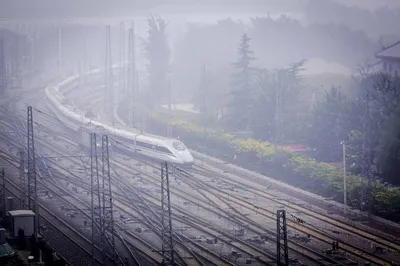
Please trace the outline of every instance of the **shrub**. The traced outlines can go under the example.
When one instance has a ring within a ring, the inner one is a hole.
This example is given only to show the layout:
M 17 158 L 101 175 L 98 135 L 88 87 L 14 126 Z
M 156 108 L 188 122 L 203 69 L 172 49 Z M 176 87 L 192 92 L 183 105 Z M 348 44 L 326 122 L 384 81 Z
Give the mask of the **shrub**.
M 252 139 L 235 138 L 233 135 L 220 130 L 201 127 L 180 119 L 173 119 L 171 122 L 175 134 L 188 144 L 190 148 L 196 149 L 214 156 L 225 157 L 232 159 L 236 157 L 235 163 L 247 167 L 252 167 L 257 166 L 257 171 L 275 176 L 280 176 L 280 180 L 310 191 L 325 197 L 329 197 L 341 202 L 343 201 L 343 174 L 342 170 L 326 163 L 318 162 L 310 158 L 293 154 L 279 147 L 275 150 L 274 146 L 271 143 L 259 141 Z M 395 188 L 389 188 L 383 184 L 378 182 L 372 182 L 370 186 L 372 193 L 372 211 L 374 213 L 393 220 L 398 220 L 400 211 L 400 190 Z M 356 175 L 348 175 L 347 179 L 348 203 L 358 208 L 360 195 L 367 185 L 367 181 Z M 150 127 L 159 132 L 169 123 L 167 117 L 149 112 L 148 116 Z

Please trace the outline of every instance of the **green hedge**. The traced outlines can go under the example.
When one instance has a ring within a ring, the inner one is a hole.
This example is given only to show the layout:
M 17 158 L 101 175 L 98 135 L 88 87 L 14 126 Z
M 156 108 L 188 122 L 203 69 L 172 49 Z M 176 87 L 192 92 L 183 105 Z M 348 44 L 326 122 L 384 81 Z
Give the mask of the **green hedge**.
M 342 169 L 302 156 L 295 155 L 278 147 L 276 153 L 273 145 L 268 142 L 263 142 L 252 139 L 246 139 L 236 138 L 232 135 L 219 130 L 197 126 L 184 120 L 174 118 L 171 123 L 175 137 L 179 137 L 190 148 L 230 161 L 234 160 L 237 165 L 266 174 L 282 181 L 328 198 L 332 198 L 337 201 L 343 202 L 343 174 Z M 400 221 L 400 190 L 396 188 L 390 188 L 378 182 L 374 182 L 371 186 L 372 190 L 372 199 L 370 207 L 374 214 L 396 221 Z M 357 208 L 362 191 L 362 187 L 365 187 L 366 183 L 360 176 L 352 175 L 348 175 L 347 180 L 348 200 L 348 204 Z M 148 128 L 155 133 L 163 134 L 168 123 L 168 119 L 164 116 L 159 114 L 148 113 Z

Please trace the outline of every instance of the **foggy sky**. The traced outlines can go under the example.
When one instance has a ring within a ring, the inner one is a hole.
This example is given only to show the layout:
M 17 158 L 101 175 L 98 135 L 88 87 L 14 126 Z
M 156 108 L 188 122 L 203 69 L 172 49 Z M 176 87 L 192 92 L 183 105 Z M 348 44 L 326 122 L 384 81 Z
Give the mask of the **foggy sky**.
M 306 0 L 213 0 L 67 0 L 0 0 L 0 18 L 26 17 L 54 17 L 77 16 L 100 16 L 107 15 L 111 16 L 118 15 L 127 15 L 157 7 L 167 7 L 168 11 L 186 12 L 197 11 L 195 7 L 204 6 L 208 6 L 207 12 L 214 8 L 217 10 L 230 10 L 234 9 L 241 10 L 238 6 L 247 8 L 247 11 L 252 10 L 257 10 L 260 6 L 273 9 L 280 7 L 283 9 L 297 8 L 305 3 Z
M 308 0 L 67 0 L 0 0 L 0 18 L 16 18 L 65 17 L 76 16 L 80 17 L 89 16 L 122 16 L 133 15 L 140 12 L 163 8 L 161 11 L 190 13 L 201 12 L 292 12 L 301 12 L 302 7 L 306 4 Z M 400 6 L 400 0 L 334 0 L 343 4 L 371 9 L 385 6 L 392 7 Z

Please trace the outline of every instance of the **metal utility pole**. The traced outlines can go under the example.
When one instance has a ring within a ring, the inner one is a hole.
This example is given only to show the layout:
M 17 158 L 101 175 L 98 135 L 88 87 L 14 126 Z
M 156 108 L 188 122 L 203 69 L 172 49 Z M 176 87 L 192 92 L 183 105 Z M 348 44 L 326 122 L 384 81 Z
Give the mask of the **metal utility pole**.
M 139 124 L 140 122 L 140 132 L 142 133 L 146 131 L 146 119 L 143 112 L 139 110 L 141 108 L 138 108 L 136 112 L 136 122 L 137 120 Z M 137 69 L 135 72 L 136 76 L 135 83 L 135 91 L 137 96 L 136 96 L 135 100 L 136 102 L 138 98 L 139 100 L 139 93 L 140 89 L 139 82 L 139 73 Z
M 92 229 L 92 265 L 97 265 L 95 258 L 95 242 L 99 240 L 98 237 L 99 236 L 98 231 L 100 234 L 100 239 L 102 230 L 101 225 L 102 225 L 101 214 L 100 190 L 99 178 L 98 173 L 97 147 L 96 133 L 91 133 L 90 137 L 91 141 L 90 145 L 91 149 L 90 159 L 91 163 L 91 203 L 92 225 L 91 223 Z M 100 228 L 95 225 L 98 224 Z M 97 230 L 100 229 L 100 232 Z
M 0 196 L 2 212 L 2 217 L 5 216 L 7 210 L 6 209 L 6 198 L 5 189 L 6 191 L 5 184 L 5 170 L 3 166 L 1 173 L 1 176 L 2 182 L 0 190 Z
M 200 80 L 200 108 L 199 108 L 202 113 L 204 113 L 206 110 L 206 90 L 205 92 L 206 86 L 206 67 L 204 63 L 203 63 L 201 67 Z
M 62 73 L 62 60 L 63 62 L 62 53 L 62 29 L 60 24 L 58 27 L 58 67 L 59 75 L 63 74 Z
M 344 198 L 344 207 L 345 213 L 347 210 L 347 179 L 346 162 L 346 145 L 345 141 L 342 142 L 343 152 L 343 180 Z
M 287 239 L 286 213 L 285 210 L 277 210 L 277 265 L 280 266 L 289 266 L 288 246 Z
M 14 39 L 14 45 L 13 49 L 14 49 L 13 55 L 14 55 L 12 71 L 12 76 L 14 80 L 13 85 L 17 87 L 21 85 L 20 82 L 20 75 L 21 77 L 20 68 L 20 37 L 17 33 Z
M 30 33 L 29 35 L 30 37 L 30 73 L 33 74 L 35 70 L 35 46 L 36 34 L 35 29 L 33 25 L 30 25 L 29 29 Z
M 125 98 L 122 96 L 124 95 L 122 92 L 126 93 L 126 88 L 127 84 L 126 79 L 126 75 L 125 54 L 125 45 L 126 47 L 125 38 L 125 28 L 123 20 L 120 25 L 120 47 L 119 54 L 120 52 L 119 59 L 119 80 L 118 87 L 119 85 L 118 101 L 120 101 Z
M 105 95 L 104 93 L 105 100 L 105 104 L 106 112 L 113 113 L 114 102 L 113 83 L 112 71 L 111 52 L 111 29 L 110 25 L 106 25 L 106 51 L 105 72 Z
M 20 155 L 20 164 L 19 168 L 20 184 L 20 208 L 22 209 L 26 209 L 26 185 L 25 166 L 25 152 L 22 148 L 19 153 Z
M 169 110 L 168 119 L 167 136 L 168 138 L 172 138 L 172 89 L 170 79 L 168 82 L 168 112 Z
M 82 53 L 81 70 L 81 71 L 83 75 L 82 82 L 85 83 L 86 83 L 87 77 L 88 66 L 87 61 L 88 61 L 87 56 L 87 43 L 86 34 L 84 26 L 82 26 L 82 47 L 83 45 Z
M 111 188 L 110 166 L 109 162 L 108 137 L 109 136 L 105 135 L 102 138 L 102 176 L 103 180 L 102 185 L 102 227 L 102 245 L 103 263 L 105 263 L 107 258 L 105 250 L 106 245 L 105 245 L 107 237 L 107 231 L 111 232 L 110 246 L 112 257 L 114 261 L 114 265 L 117 265 L 117 254 L 115 248 L 114 224 L 113 215 L 113 204 Z
M 34 140 L 33 127 L 33 118 L 32 107 L 28 105 L 27 112 L 27 117 L 28 119 L 27 124 L 27 128 L 28 158 L 28 205 L 31 210 L 35 212 L 35 236 L 37 240 L 37 235 L 39 226 L 38 222 L 39 222 L 38 216 L 39 216 L 38 210 L 37 187 L 36 169 L 35 156 Z M 31 197 L 33 199 L 33 203 L 32 201 Z
M 276 107 L 275 126 L 275 132 L 274 149 L 276 152 L 277 148 L 277 144 L 281 136 L 280 117 L 280 89 L 281 91 L 282 70 L 278 70 L 277 77 L 276 96 Z
M 135 55 L 135 49 L 134 45 L 135 45 L 134 29 L 133 27 L 129 29 L 128 44 L 128 80 L 127 78 L 128 84 L 127 88 L 128 102 L 128 112 L 129 120 L 128 125 L 131 127 L 135 127 L 136 122 L 137 122 L 135 118 L 136 116 L 136 101 L 137 97 L 136 88 L 136 82 Z
M 7 76 L 6 67 L 5 52 L 4 39 L 2 38 L 0 38 L 0 93 L 5 91 L 5 90 L 7 86 Z
M 161 208 L 162 214 L 162 252 L 163 260 L 162 265 L 174 265 L 174 257 L 172 237 L 171 209 L 170 204 L 169 178 L 168 170 L 168 166 L 167 161 L 161 165 L 161 198 L 162 204 Z

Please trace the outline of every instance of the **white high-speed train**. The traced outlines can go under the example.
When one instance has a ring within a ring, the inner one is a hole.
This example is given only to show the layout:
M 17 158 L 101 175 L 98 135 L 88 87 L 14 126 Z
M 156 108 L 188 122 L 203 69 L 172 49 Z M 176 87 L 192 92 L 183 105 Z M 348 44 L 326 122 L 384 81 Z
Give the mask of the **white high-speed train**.
M 46 87 L 46 102 L 48 107 L 57 117 L 62 123 L 76 132 L 78 138 L 82 138 L 82 134 L 92 132 L 93 127 L 99 130 L 95 130 L 104 132 L 117 140 L 116 147 L 129 153 L 133 152 L 160 161 L 164 161 L 183 166 L 191 166 L 194 161 L 193 157 L 188 149 L 181 141 L 174 139 L 170 139 L 148 134 L 144 134 L 136 133 L 133 129 L 117 127 L 114 127 L 98 121 L 98 118 L 88 118 L 82 111 L 77 108 L 60 93 L 59 89 L 76 81 L 79 76 L 73 76 L 55 85 Z M 91 143 L 87 141 L 87 147 Z M 85 137 L 82 139 L 90 139 Z

